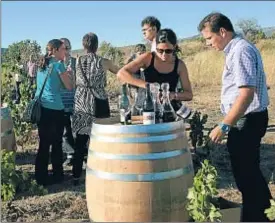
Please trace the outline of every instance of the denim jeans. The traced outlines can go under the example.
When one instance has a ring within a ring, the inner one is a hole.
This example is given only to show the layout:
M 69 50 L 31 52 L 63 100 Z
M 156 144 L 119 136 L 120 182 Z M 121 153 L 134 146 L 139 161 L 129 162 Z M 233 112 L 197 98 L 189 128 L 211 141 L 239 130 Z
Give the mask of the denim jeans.
M 72 131 L 71 122 L 71 113 L 65 112 L 64 115 L 64 125 L 63 142 L 62 146 L 63 150 L 63 153 L 66 153 L 68 157 L 68 155 L 72 155 L 74 152 L 75 146 L 75 142 Z

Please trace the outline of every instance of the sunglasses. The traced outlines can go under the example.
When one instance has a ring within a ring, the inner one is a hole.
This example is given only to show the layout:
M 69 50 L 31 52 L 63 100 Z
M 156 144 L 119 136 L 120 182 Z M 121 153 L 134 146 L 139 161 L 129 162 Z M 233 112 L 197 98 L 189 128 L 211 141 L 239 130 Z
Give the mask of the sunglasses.
M 165 51 L 165 54 L 171 54 L 175 51 L 172 49 L 161 49 L 157 48 L 156 51 L 161 54 L 163 54 Z

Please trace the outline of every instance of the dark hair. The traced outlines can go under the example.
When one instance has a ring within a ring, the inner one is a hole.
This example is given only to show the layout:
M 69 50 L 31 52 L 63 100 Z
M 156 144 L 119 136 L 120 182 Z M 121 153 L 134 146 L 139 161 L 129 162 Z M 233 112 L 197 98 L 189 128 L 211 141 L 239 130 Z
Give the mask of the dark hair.
M 152 16 L 148 16 L 142 20 L 141 25 L 141 26 L 145 26 L 143 25 L 147 24 L 151 27 L 156 27 L 157 31 L 156 29 L 157 33 L 159 31 L 161 27 L 161 23 L 160 22 L 156 17 Z
M 89 52 L 95 53 L 97 51 L 98 47 L 98 38 L 96 34 L 91 32 L 86 34 L 83 37 L 82 42 L 84 49 L 85 49 Z
M 64 43 L 61 40 L 57 39 L 53 39 L 49 41 L 46 47 L 46 53 L 45 55 L 40 57 L 39 64 L 39 66 L 38 66 L 41 70 L 45 70 L 46 68 L 49 64 L 50 59 L 55 51 L 59 49 Z
M 68 40 L 70 39 L 64 38 L 59 39 L 63 42 L 66 48 L 67 49 L 71 49 L 71 42 Z
M 173 45 L 177 45 L 177 37 L 173 30 L 171 29 L 161 29 L 157 34 L 156 38 L 156 42 L 157 44 L 162 43 L 171 43 Z
M 174 53 L 174 55 L 180 55 L 181 51 L 181 49 L 177 43 L 175 46 Z
M 134 51 L 136 52 L 134 53 L 141 52 L 145 52 L 146 50 L 146 46 L 143 44 L 137 44 L 135 47 Z
M 198 27 L 198 29 L 200 32 L 207 26 L 209 26 L 211 30 L 211 32 L 216 33 L 220 32 L 220 28 L 224 28 L 226 30 L 232 32 L 234 32 L 234 29 L 232 24 L 229 18 L 222 14 L 217 12 L 213 12 L 206 16 L 200 23 Z

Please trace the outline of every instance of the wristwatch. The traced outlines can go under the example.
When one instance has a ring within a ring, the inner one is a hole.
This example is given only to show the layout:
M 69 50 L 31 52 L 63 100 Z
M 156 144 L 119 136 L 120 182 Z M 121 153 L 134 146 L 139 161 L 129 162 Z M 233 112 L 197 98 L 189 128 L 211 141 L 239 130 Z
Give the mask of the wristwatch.
M 218 125 L 224 134 L 228 133 L 230 131 L 231 127 L 230 125 L 222 123 L 219 123 Z

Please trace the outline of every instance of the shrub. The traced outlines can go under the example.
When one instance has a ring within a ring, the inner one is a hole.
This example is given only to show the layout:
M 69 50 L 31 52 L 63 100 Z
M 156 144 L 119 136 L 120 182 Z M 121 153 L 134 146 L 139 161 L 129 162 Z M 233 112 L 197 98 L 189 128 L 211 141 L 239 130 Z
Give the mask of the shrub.
M 37 185 L 35 181 L 30 179 L 29 175 L 25 172 L 17 170 L 16 171 L 15 158 L 15 152 L 11 151 L 1 150 L 1 198 L 3 201 L 7 201 L 11 200 L 15 197 L 16 193 L 23 192 L 28 192 L 32 195 L 43 195 L 47 193 L 47 191 L 44 187 Z

